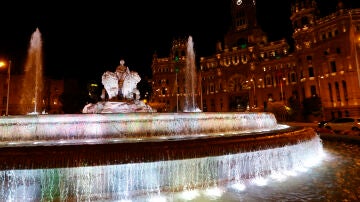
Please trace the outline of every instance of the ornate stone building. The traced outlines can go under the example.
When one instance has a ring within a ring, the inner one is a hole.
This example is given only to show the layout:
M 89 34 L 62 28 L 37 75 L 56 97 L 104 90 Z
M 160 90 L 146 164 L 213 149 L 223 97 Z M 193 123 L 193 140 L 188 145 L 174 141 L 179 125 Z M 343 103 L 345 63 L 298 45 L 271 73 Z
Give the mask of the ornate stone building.
M 174 112 L 183 111 L 183 107 L 185 100 L 185 75 L 186 57 L 187 39 L 173 40 L 169 58 L 158 58 L 156 53 L 153 57 L 152 70 L 152 90 L 153 94 L 151 95 L 152 99 L 149 104 L 159 112 Z M 199 97 L 197 100 L 200 101 Z
M 285 39 L 276 41 L 268 41 L 267 36 L 262 30 L 257 21 L 255 0 L 232 0 L 231 12 L 232 18 L 232 27 L 224 37 L 224 43 L 216 43 L 216 51 L 213 55 L 200 58 L 198 70 L 199 86 L 197 100 L 203 111 L 236 111 L 255 110 L 262 111 L 267 110 L 274 106 L 289 106 L 301 109 L 304 99 L 315 97 L 320 97 L 322 102 L 322 109 L 317 119 L 330 119 L 345 116 L 360 116 L 360 72 L 359 68 L 360 34 L 360 9 L 347 9 L 339 2 L 336 12 L 324 17 L 318 16 L 318 10 L 315 0 L 297 1 L 291 6 L 291 20 L 293 27 L 294 51 L 290 51 L 290 46 Z M 169 58 L 158 58 L 155 53 L 153 60 L 152 69 L 153 78 L 152 80 L 153 88 L 152 103 L 157 103 L 159 111 L 180 111 L 181 101 L 184 95 L 184 74 L 186 45 L 185 40 L 174 40 Z M 283 107 L 284 111 L 290 108 Z
M 296 58 L 299 75 L 299 83 L 303 97 L 309 97 L 316 94 L 321 97 L 324 119 L 329 119 L 346 116 L 360 116 L 360 76 L 359 62 L 360 28 L 360 9 L 345 9 L 341 1 L 338 4 L 336 12 L 321 18 L 317 17 L 317 7 L 315 1 L 304 3 L 297 3 L 293 5 L 291 19 L 294 30 L 293 34 Z

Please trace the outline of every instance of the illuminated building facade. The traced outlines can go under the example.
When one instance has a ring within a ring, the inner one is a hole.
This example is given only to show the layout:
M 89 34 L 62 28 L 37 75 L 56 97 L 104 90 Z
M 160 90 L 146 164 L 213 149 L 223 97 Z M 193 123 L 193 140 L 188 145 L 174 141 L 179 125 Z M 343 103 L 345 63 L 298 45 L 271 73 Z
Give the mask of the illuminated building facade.
M 266 35 L 258 24 L 256 16 L 256 0 L 233 0 L 231 8 L 232 24 L 231 29 L 224 35 L 224 43 L 219 42 L 216 46 L 216 53 L 210 56 L 200 58 L 198 70 L 199 85 L 198 102 L 203 111 L 219 112 L 234 111 L 262 111 L 267 110 L 274 106 L 297 106 L 300 110 L 304 100 L 313 97 L 320 97 L 322 105 L 320 113 L 316 115 L 318 120 L 323 119 L 327 120 L 339 117 L 350 116 L 360 116 L 360 72 L 359 67 L 360 35 L 360 9 L 347 9 L 339 2 L 336 12 L 324 17 L 318 16 L 318 10 L 315 1 L 296 1 L 291 8 L 291 20 L 293 27 L 294 51 L 290 51 L 290 46 L 285 39 L 269 42 Z M 152 85 L 153 89 L 152 102 L 157 104 L 159 111 L 173 111 L 180 110 L 184 89 L 184 78 L 183 74 L 186 45 L 185 40 L 174 40 L 170 55 L 166 58 L 159 58 L 154 54 L 152 66 Z M 287 117 L 278 117 L 281 121 Z
M 153 54 L 152 71 L 153 76 L 152 79 L 152 93 L 150 105 L 155 108 L 160 112 L 175 112 L 182 111 L 185 100 L 185 75 L 186 57 L 187 39 L 177 39 L 172 42 L 172 46 L 169 58 L 158 58 L 157 54 Z M 199 96 L 196 100 L 200 101 Z
M 315 95 L 321 97 L 324 119 L 332 119 L 337 117 L 352 116 L 360 116 L 360 75 L 359 62 L 360 28 L 360 9 L 345 9 L 341 1 L 338 4 L 336 12 L 324 17 L 320 18 L 316 15 L 317 11 L 317 7 L 315 1 L 304 4 L 296 3 L 292 8 L 292 14 L 291 19 L 294 29 L 293 36 L 298 69 L 301 89 L 304 97 L 309 97 Z

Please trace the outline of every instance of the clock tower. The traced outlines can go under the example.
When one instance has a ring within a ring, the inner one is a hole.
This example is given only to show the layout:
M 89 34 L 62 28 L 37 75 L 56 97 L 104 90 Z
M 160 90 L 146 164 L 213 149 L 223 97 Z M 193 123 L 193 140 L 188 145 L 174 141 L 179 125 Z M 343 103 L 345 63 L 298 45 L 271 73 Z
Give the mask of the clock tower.
M 232 24 L 234 29 L 238 31 L 254 26 L 256 26 L 257 22 L 256 21 L 256 4 L 255 0 L 232 0 L 231 10 L 232 20 L 233 20 Z
M 256 0 L 231 0 L 231 13 L 232 25 L 229 31 L 225 36 L 224 40 L 225 48 L 230 48 L 239 46 L 243 48 L 257 44 L 262 43 L 266 43 L 267 38 L 259 26 L 258 26 L 256 14 Z

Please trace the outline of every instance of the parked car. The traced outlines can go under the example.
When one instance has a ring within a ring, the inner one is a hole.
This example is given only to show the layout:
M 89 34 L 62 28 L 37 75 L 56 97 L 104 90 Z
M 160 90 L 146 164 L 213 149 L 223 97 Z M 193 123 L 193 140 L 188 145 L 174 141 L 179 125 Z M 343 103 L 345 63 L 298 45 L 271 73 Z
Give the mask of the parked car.
M 335 132 L 333 130 L 322 127 L 318 127 L 315 129 L 318 134 L 335 134 Z
M 360 118 L 354 117 L 344 117 L 342 118 L 338 118 L 331 121 L 325 123 L 324 126 L 327 130 L 328 129 L 332 130 L 336 132 L 345 131 L 360 131 Z
M 318 123 L 318 128 L 324 128 L 324 125 L 328 122 L 330 121 L 324 120 L 320 121 Z

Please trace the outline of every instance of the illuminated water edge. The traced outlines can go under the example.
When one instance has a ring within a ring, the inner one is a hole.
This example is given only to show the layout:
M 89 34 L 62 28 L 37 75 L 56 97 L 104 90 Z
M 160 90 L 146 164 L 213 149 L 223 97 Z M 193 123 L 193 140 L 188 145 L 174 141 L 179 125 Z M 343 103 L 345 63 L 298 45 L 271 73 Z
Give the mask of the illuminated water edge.
M 198 134 L 207 134 L 237 132 L 235 133 L 247 132 L 266 131 L 278 129 L 278 125 L 275 116 L 270 113 L 124 113 L 120 114 L 79 114 L 45 115 L 11 116 L 0 117 L 0 142 L 37 141 L 64 140 L 73 140 L 121 138 L 138 138 L 161 137 L 191 136 Z
M 320 161 L 318 157 L 322 155 L 322 142 L 312 129 L 287 130 L 288 126 L 277 123 L 273 114 L 269 113 L 129 113 L 126 114 L 96 114 L 11 116 L 0 119 L 2 159 L 4 164 L 0 175 L 2 200 L 34 200 L 38 201 L 67 200 L 131 200 L 144 197 L 150 200 L 155 196 L 161 197 L 165 195 L 190 191 L 197 189 L 204 190 L 226 186 L 238 189 L 253 181 L 262 182 L 266 176 L 280 176 L 301 169 L 307 168 L 313 159 Z M 47 151 L 60 156 L 51 156 Z M 102 149 L 112 147 L 106 152 Z M 146 149 L 138 148 L 139 144 Z
M 172 140 L 180 140 L 200 138 L 218 137 L 227 136 L 234 136 L 241 135 L 243 136 L 272 131 L 272 132 L 281 131 L 289 128 L 290 126 L 283 124 L 277 124 L 272 130 L 264 128 L 254 129 L 244 129 L 240 132 L 238 131 L 216 132 L 208 134 L 202 133 L 187 135 L 182 135 L 160 136 L 138 137 L 137 136 L 131 137 L 108 137 L 88 138 L 84 137 L 83 139 L 71 138 L 48 139 L 30 140 L 25 139 L 23 140 L 16 138 L 12 140 L 14 138 L 10 138 L 6 141 L 0 141 L 0 147 L 11 147 L 32 146 L 30 145 L 37 146 L 41 145 L 44 146 L 50 146 L 55 145 L 59 146 L 64 145 L 92 144 L 122 143 L 135 142 L 163 141 Z
M 173 193 L 180 194 L 192 193 L 196 190 L 216 189 L 222 187 L 227 187 L 231 189 L 243 189 L 250 183 L 265 184 L 267 177 L 276 177 L 280 179 L 286 176 L 305 171 L 310 167 L 320 163 L 324 154 L 320 137 L 316 136 L 311 140 L 294 145 L 277 148 L 229 155 L 190 159 L 128 164 L 85 167 L 46 169 L 8 170 L 0 171 L 0 199 L 5 201 L 34 200 L 46 201 L 71 199 L 78 200 L 129 200 L 139 197 L 153 198 L 166 196 Z

